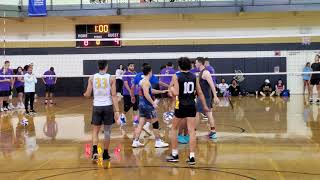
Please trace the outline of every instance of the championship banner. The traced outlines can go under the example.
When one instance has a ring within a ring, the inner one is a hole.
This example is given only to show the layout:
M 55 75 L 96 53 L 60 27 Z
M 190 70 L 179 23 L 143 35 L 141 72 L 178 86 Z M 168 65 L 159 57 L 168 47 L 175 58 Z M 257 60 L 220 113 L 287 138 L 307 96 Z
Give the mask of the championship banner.
M 46 4 L 46 0 L 29 0 L 28 13 L 29 16 L 47 16 Z

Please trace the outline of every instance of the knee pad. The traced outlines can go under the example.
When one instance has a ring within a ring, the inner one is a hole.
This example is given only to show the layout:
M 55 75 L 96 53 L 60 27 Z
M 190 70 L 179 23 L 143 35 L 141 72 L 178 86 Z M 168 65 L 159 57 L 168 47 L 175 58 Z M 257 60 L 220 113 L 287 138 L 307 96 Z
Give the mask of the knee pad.
M 111 127 L 113 126 L 109 125 L 105 125 L 104 128 L 104 135 L 105 139 L 110 139 L 111 133 Z
M 152 124 L 154 130 L 155 129 L 159 129 L 159 122 L 157 121 Z

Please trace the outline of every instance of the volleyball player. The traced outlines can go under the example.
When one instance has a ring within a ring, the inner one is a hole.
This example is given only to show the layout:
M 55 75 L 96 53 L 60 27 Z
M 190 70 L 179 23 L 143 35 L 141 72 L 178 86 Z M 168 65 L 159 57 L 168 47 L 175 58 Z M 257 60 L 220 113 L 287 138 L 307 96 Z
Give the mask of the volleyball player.
M 150 82 L 150 78 L 152 77 L 152 71 L 151 66 L 147 65 L 143 67 L 143 72 L 144 76 L 142 80 L 140 81 L 139 100 L 139 113 L 140 117 L 139 124 L 135 131 L 135 134 L 134 139 L 132 145 L 135 148 L 145 146 L 139 141 L 139 137 L 141 133 L 143 127 L 145 123 L 145 121 L 150 121 L 152 124 L 153 130 L 155 137 L 155 147 L 157 148 L 161 148 L 168 147 L 169 145 L 161 140 L 160 135 L 159 128 L 159 124 L 157 116 L 156 107 L 157 109 L 157 102 L 152 98 L 152 94 L 158 94 L 165 93 L 168 91 L 166 90 L 162 91 L 153 89 Z
M 320 104 L 320 74 L 313 74 L 312 73 L 310 82 L 311 86 L 310 88 L 311 90 L 311 94 L 309 102 L 312 103 L 313 103 L 313 99 L 312 94 L 314 86 L 316 86 L 317 92 L 318 92 L 317 95 L 316 103 L 319 104 Z M 320 56 L 317 54 L 315 57 L 314 63 L 312 63 L 311 67 L 313 72 L 315 72 L 320 71 L 320 61 L 319 63 Z
M 189 59 L 190 58 L 182 57 L 178 59 L 178 65 L 181 71 L 177 73 L 173 76 L 172 82 L 173 80 L 172 86 L 170 89 L 173 95 L 177 96 L 174 117 L 172 124 L 171 135 L 172 153 L 166 158 L 168 162 L 178 162 L 179 160 L 177 145 L 177 131 L 181 120 L 185 119 L 187 120 L 188 132 L 190 136 L 190 152 L 189 157 L 187 161 L 188 164 L 193 165 L 195 164 L 195 157 L 196 139 L 195 128 L 196 122 L 195 118 L 196 114 L 196 105 L 194 100 L 196 97 L 196 92 L 203 105 L 204 112 L 208 112 L 208 108 L 206 104 L 205 99 L 198 81 L 195 75 L 189 71 L 191 68 L 191 63 Z
M 129 63 L 128 66 L 128 71 L 127 71 L 122 75 L 126 76 L 122 78 L 124 83 L 122 93 L 123 91 L 124 110 L 125 115 L 132 107 L 133 111 L 133 123 L 136 125 L 138 125 L 139 118 L 138 115 L 138 107 L 139 103 L 138 98 L 138 88 L 133 91 L 135 92 L 131 92 L 131 89 L 134 83 L 134 77 L 128 77 L 128 75 L 136 75 L 134 63 Z M 136 100 L 133 104 L 131 101 L 131 97 L 135 97 L 135 101 Z M 123 134 L 124 136 L 126 132 L 125 133 L 124 129 L 121 129 Z
M 140 73 L 137 73 L 134 79 L 134 84 L 131 89 L 131 94 L 134 94 L 137 88 L 139 91 L 140 87 L 140 82 L 143 78 L 144 76 L 143 72 L 138 72 Z M 159 83 L 160 86 L 164 86 L 165 87 L 169 85 L 159 82 L 158 78 L 152 74 L 150 78 L 149 77 L 150 84 L 151 82 L 152 87 L 156 87 Z M 147 121 L 144 126 L 143 129 L 148 135 L 151 135 L 152 131 L 151 132 L 150 127 L 151 123 Z M 138 100 L 135 96 L 131 96 L 131 100 L 133 104 L 134 103 Z M 143 69 L 144 67 L 150 65 L 147 63 L 143 63 L 142 68 Z
M 104 145 L 103 160 L 109 160 L 110 158 L 108 151 L 110 143 L 111 130 L 112 126 L 115 122 L 115 118 L 119 122 L 119 110 L 117 97 L 116 90 L 116 81 L 114 77 L 107 73 L 108 64 L 106 60 L 99 60 L 98 65 L 99 73 L 94 74 L 93 76 L 89 78 L 86 92 L 84 94 L 85 97 L 90 97 L 93 90 L 93 95 L 94 99 L 93 100 L 92 125 L 92 160 L 97 162 L 98 158 L 98 136 L 100 129 L 103 124 L 104 127 Z
M 55 77 L 49 77 L 57 74 L 54 72 L 54 68 L 52 67 L 50 67 L 50 69 L 44 73 L 44 76 L 46 77 L 42 78 L 42 79 L 45 85 L 45 92 L 46 90 L 45 97 L 45 104 L 48 104 L 48 102 L 51 104 L 53 104 L 53 94 L 55 89 L 56 81 L 57 83 L 57 78 Z
M 208 113 L 203 111 L 203 107 L 198 96 L 197 101 L 197 112 L 198 110 L 197 116 L 199 119 L 199 113 L 203 113 L 208 117 L 208 121 L 210 126 L 210 131 L 208 135 L 210 139 L 217 139 L 217 137 L 215 127 L 215 123 L 214 118 L 212 112 L 213 105 L 212 104 L 212 100 L 217 104 L 219 103 L 219 99 L 217 96 L 217 94 L 215 86 L 210 73 L 209 70 L 206 69 L 205 64 L 205 59 L 202 57 L 198 57 L 196 60 L 196 67 L 200 70 L 199 77 L 199 82 L 200 86 L 205 98 L 207 106 L 209 109 Z

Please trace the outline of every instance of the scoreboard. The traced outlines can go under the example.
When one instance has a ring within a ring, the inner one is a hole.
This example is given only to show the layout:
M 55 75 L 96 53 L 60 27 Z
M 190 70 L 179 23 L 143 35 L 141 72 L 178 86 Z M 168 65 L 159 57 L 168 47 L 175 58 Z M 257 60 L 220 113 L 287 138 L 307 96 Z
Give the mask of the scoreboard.
M 119 47 L 122 45 L 121 44 L 120 40 L 116 40 L 117 38 L 121 38 L 121 33 L 120 24 L 92 24 L 90 25 L 76 25 L 76 39 L 82 41 L 76 41 L 76 47 L 80 48 L 95 47 Z M 100 39 L 109 39 L 107 38 L 114 39 L 115 39 L 115 40 L 109 41 L 100 41 Z M 94 41 L 89 41 L 86 39 L 94 39 Z

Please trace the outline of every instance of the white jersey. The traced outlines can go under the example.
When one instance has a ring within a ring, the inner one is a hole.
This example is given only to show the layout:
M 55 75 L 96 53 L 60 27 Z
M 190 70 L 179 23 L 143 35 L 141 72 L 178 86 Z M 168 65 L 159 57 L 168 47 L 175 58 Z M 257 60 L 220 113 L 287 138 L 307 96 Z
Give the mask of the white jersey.
M 94 106 L 109 106 L 113 104 L 112 101 L 111 92 L 110 79 L 111 75 L 109 74 L 100 74 L 98 73 L 93 76 L 93 94 L 94 98 L 93 103 Z

